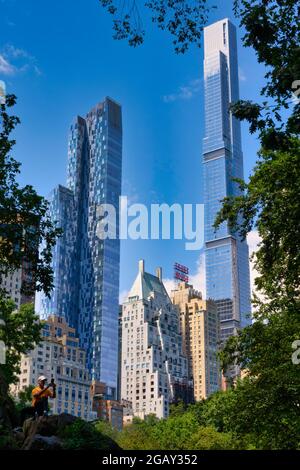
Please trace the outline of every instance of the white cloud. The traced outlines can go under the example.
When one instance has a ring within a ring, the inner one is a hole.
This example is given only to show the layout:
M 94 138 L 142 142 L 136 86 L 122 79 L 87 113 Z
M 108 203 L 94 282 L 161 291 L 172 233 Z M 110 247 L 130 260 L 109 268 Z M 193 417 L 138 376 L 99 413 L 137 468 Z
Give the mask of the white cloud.
M 34 59 L 28 52 L 23 49 L 19 48 L 16 47 L 11 44 L 7 44 L 4 48 L 3 50 L 4 54 L 12 58 L 21 58 Z
M 242 81 L 247 81 L 247 78 L 242 68 L 240 66 L 238 69 L 239 80 Z
M 197 269 L 195 273 L 191 275 L 190 276 L 189 282 L 194 288 L 202 293 L 203 298 L 206 298 L 206 292 L 205 271 L 205 256 L 204 252 L 202 252 L 199 257 L 197 263 Z
M 165 288 L 170 296 L 172 291 L 174 290 L 176 286 L 175 284 L 175 280 L 165 278 L 167 279 L 163 279 L 163 283 Z
M 189 284 L 202 293 L 204 300 L 206 297 L 205 268 L 205 255 L 203 251 L 199 257 L 197 263 L 197 268 L 195 273 L 189 276 Z M 247 239 L 248 244 L 249 248 L 249 254 L 250 256 L 258 250 L 259 244 L 261 240 L 257 231 L 255 230 L 248 234 Z M 254 260 L 250 260 L 250 272 L 251 292 L 255 292 L 255 279 L 258 275 L 258 273 L 254 266 Z M 176 285 L 175 281 L 172 279 L 164 279 L 163 282 L 168 293 L 175 289 Z
M 190 81 L 187 85 L 183 85 L 178 88 L 177 92 L 168 95 L 164 95 L 162 100 L 166 103 L 170 103 L 179 100 L 189 100 L 196 94 L 201 90 L 202 79 L 195 79 Z
M 16 70 L 14 66 L 7 60 L 5 58 L 1 53 L 0 56 L 0 73 L 1 73 L 5 75 L 12 75 L 14 74 Z
M 38 67 L 36 62 L 36 58 L 31 55 L 26 51 L 24 49 L 18 48 L 11 44 L 6 44 L 0 52 L 0 73 L 3 73 L 5 75 L 15 75 L 19 73 L 24 73 L 29 71 L 33 71 L 37 76 L 41 75 L 41 71 Z
M 129 291 L 125 290 L 124 290 L 120 292 L 119 295 L 119 304 L 122 305 L 125 301 L 129 293 Z
M 194 288 L 202 293 L 203 298 L 205 298 L 205 294 L 206 290 L 205 285 L 205 257 L 204 253 L 205 252 L 201 253 L 197 262 L 197 266 L 196 271 L 195 273 L 190 275 L 189 278 L 189 284 L 193 286 Z M 173 279 L 165 279 L 164 278 L 163 283 L 169 295 L 170 295 L 172 291 L 176 288 L 176 281 Z

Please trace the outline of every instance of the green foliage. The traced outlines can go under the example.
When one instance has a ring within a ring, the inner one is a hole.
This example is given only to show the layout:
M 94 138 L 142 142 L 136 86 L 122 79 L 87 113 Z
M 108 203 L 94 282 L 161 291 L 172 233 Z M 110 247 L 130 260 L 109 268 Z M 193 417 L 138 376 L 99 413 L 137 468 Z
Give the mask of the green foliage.
M 229 221 L 231 228 L 237 231 L 243 239 L 253 228 L 257 229 L 261 238 L 261 242 L 255 258 L 255 266 L 260 275 L 256 280 L 256 287 L 271 299 L 279 299 L 283 295 L 287 296 L 290 300 L 299 294 L 300 237 L 300 208 L 299 204 L 300 188 L 300 140 L 292 137 L 289 141 L 289 151 L 261 149 L 258 161 L 248 184 L 241 182 L 241 186 L 243 190 L 243 195 L 237 198 L 231 197 L 225 199 L 223 206 L 216 221 L 216 226 L 225 220 Z
M 179 416 L 183 414 L 187 409 L 187 405 L 182 401 L 177 402 L 179 403 L 174 403 L 170 405 L 170 416 L 174 417 L 175 416 Z
M 257 379 L 250 377 L 246 378 L 238 384 L 234 392 L 235 404 L 235 408 L 229 411 L 229 423 L 231 431 L 237 436 L 242 436 L 246 435 L 251 436 L 252 443 L 259 449 L 270 450 L 290 450 L 299 448 L 300 436 L 299 399 L 297 395 L 297 386 L 292 387 L 290 383 L 286 384 L 281 382 L 281 375 L 273 376 L 268 379 L 265 374 Z
M 99 430 L 99 425 L 95 425 L 87 422 L 81 419 L 77 419 L 73 424 L 67 427 L 63 431 L 60 436 L 63 440 L 64 444 L 64 448 L 67 450 L 108 450 L 117 447 L 113 440 L 106 435 L 102 434 Z
M 111 425 L 111 424 L 105 421 L 99 420 L 100 421 L 96 421 L 94 425 L 96 430 L 96 431 L 114 440 L 116 440 L 118 435 L 118 431 L 114 428 Z
M 126 450 L 203 450 L 248 449 L 255 447 L 253 439 L 244 433 L 240 436 L 235 435 L 232 426 L 226 414 L 230 412 L 231 419 L 233 419 L 235 402 L 232 398 L 228 400 L 228 396 L 234 392 L 228 392 L 213 395 L 209 400 L 190 406 L 188 410 L 169 417 L 168 419 L 160 420 L 152 416 L 146 417 L 145 422 L 136 418 L 132 424 L 127 426 L 118 434 L 117 441 L 120 446 Z
M 269 320 L 265 322 L 259 319 L 252 325 L 241 331 L 237 337 L 233 337 L 228 341 L 222 354 L 222 361 L 224 369 L 237 359 L 241 366 L 248 369 L 248 377 L 238 384 L 233 394 L 236 402 L 235 415 L 231 421 L 231 428 L 238 434 L 244 432 L 253 434 L 257 447 L 267 449 L 294 449 L 299 446 L 300 438 L 300 415 L 299 411 L 300 403 L 299 395 L 300 383 L 299 364 L 292 363 L 293 342 L 300 339 L 300 328 L 299 311 L 289 310 L 282 307 L 280 311 L 274 311 L 272 315 L 267 304 Z M 256 317 L 263 315 L 264 309 L 262 306 L 258 311 Z
M 17 412 L 19 412 L 26 407 L 27 407 L 31 406 L 32 398 L 32 390 L 33 390 L 35 386 L 33 385 L 29 385 L 24 389 L 19 391 L 17 399 L 13 398 Z
M 300 78 L 300 58 L 299 41 L 300 37 L 299 4 L 293 0 L 260 0 L 251 1 L 241 0 L 236 2 L 242 25 L 246 30 L 244 45 L 253 47 L 260 62 L 267 66 L 266 85 L 260 93 L 272 102 L 259 105 L 248 101 L 236 103 L 232 110 L 237 118 L 249 122 L 251 132 L 259 131 L 261 146 L 257 163 L 248 183 L 238 181 L 243 193 L 238 197 L 225 199 L 216 221 L 216 227 L 225 221 L 244 239 L 253 228 L 257 230 L 261 241 L 254 257 L 255 267 L 258 273 L 255 283 L 259 295 L 254 296 L 255 311 L 253 324 L 239 332 L 238 336 L 229 339 L 221 355 L 223 371 L 235 362 L 248 371 L 248 377 L 238 383 L 232 395 L 234 408 L 228 407 L 225 428 L 237 436 L 249 435 L 256 448 L 267 449 L 298 449 L 300 440 L 300 382 L 299 365 L 292 362 L 293 342 L 300 339 L 299 269 L 300 263 L 300 211 L 299 207 L 300 187 L 300 103 L 296 104 L 285 121 L 294 84 Z
M 11 155 L 12 148 L 15 144 L 15 140 L 10 138 L 11 133 L 19 122 L 19 118 L 9 115 L 8 110 L 17 103 L 14 95 L 7 95 L 6 102 L 0 105 L 0 120 L 1 124 L 0 141 L 0 263 L 0 275 L 15 271 L 22 266 L 25 273 L 22 284 L 22 292 L 29 296 L 37 290 L 44 290 L 48 295 L 53 285 L 53 275 L 51 267 L 52 249 L 56 242 L 56 238 L 60 235 L 61 230 L 55 228 L 48 215 L 48 202 L 36 193 L 32 186 L 28 185 L 21 187 L 17 180 L 20 170 L 20 164 Z M 44 246 L 40 251 L 39 246 Z
M 188 450 L 231 450 L 234 448 L 233 445 L 232 438 L 229 434 L 217 432 L 213 427 L 199 427 L 197 432 L 190 437 L 189 443 Z
M 190 445 L 190 441 L 193 435 L 197 432 L 198 426 L 197 420 L 193 414 L 189 412 L 187 412 L 182 415 L 170 417 L 166 420 L 161 420 L 158 424 L 155 430 L 154 435 L 155 436 L 160 449 L 173 450 L 182 450 L 189 449 Z
M 11 134 L 20 121 L 18 117 L 9 115 L 9 108 L 15 105 L 16 99 L 14 95 L 7 95 L 5 102 L 0 105 L 0 257 L 0 277 L 11 273 L 23 267 L 21 293 L 30 296 L 37 290 L 44 290 L 48 295 L 51 290 L 53 282 L 53 275 L 51 267 L 52 249 L 61 231 L 54 227 L 47 213 L 48 209 L 48 204 L 45 199 L 38 195 L 31 185 L 21 187 L 17 180 L 20 172 L 20 164 L 10 155 L 16 141 L 11 138 Z M 7 293 L 4 289 L 0 289 L 0 341 L 4 343 L 6 350 L 6 363 L 0 365 L 0 423 L 7 431 L 7 436 L 2 438 L 1 447 L 9 446 L 13 440 L 10 436 L 10 430 L 16 419 L 16 409 L 13 401 L 8 394 L 8 385 L 14 382 L 18 373 L 21 355 L 34 347 L 40 340 L 41 325 L 34 313 L 33 305 L 29 304 L 22 306 L 19 311 L 15 311 L 15 303 L 7 298 Z M 41 243 L 44 247 L 39 251 Z
M 229 408 L 233 411 L 233 402 L 230 408 L 227 397 L 229 393 L 216 394 L 217 398 L 212 398 L 195 405 L 191 405 L 187 411 L 170 416 L 168 419 L 160 420 L 152 416 L 147 417 L 144 422 L 136 418 L 132 425 L 126 426 L 118 436 L 117 441 L 120 446 L 126 450 L 210 450 L 242 448 L 246 449 L 255 447 L 245 435 L 242 439 L 232 435 L 226 416 Z M 226 430 L 223 423 L 226 420 Z M 222 406 L 222 400 L 225 400 Z
M 0 449 L 1 451 L 6 450 L 19 450 L 18 446 L 10 431 L 6 428 L 0 424 Z
M 246 33 L 243 39 L 245 46 L 252 47 L 255 51 L 259 62 L 264 64 L 268 68 L 266 74 L 267 83 L 261 93 L 274 99 L 279 106 L 285 104 L 291 98 L 291 88 L 293 81 L 299 79 L 300 75 L 300 45 L 299 8 L 298 2 L 294 0 L 235 0 L 235 12 L 240 18 L 241 22 L 241 26 L 245 28 Z
M 32 402 L 32 392 L 35 387 L 34 385 L 29 385 L 23 390 L 19 391 L 18 396 L 18 401 L 20 405 L 24 407 Z
M 155 433 L 155 428 L 158 424 L 158 419 L 153 416 L 147 416 L 144 421 L 137 418 L 134 418 L 132 425 L 127 425 L 118 436 L 117 442 L 122 449 L 129 450 L 150 450 L 158 448 L 157 445 L 158 445 L 153 433 Z
M 195 417 L 199 425 L 204 426 L 212 427 L 219 432 L 226 432 L 231 429 L 228 425 L 228 410 L 234 407 L 234 391 L 230 390 L 226 392 L 217 392 L 212 395 L 207 399 L 190 406 L 189 410 Z
M 183 53 L 187 51 L 190 45 L 194 43 L 200 46 L 203 28 L 207 21 L 209 12 L 213 7 L 209 7 L 206 0 L 187 0 L 181 1 L 167 0 L 163 2 L 158 0 L 139 2 L 135 0 L 127 0 L 120 2 L 113 0 L 99 0 L 102 7 L 106 9 L 113 17 L 113 21 L 114 39 L 124 39 L 128 40 L 129 45 L 135 47 L 143 43 L 145 34 L 143 27 L 142 15 L 150 13 L 151 20 L 160 30 L 169 32 L 173 38 L 172 42 L 176 53 Z
M 253 48 L 260 63 L 264 64 L 268 70 L 265 75 L 266 84 L 260 92 L 267 100 L 258 105 L 249 101 L 240 101 L 234 105 L 232 109 L 237 118 L 250 122 L 250 132 L 260 131 L 260 135 L 264 148 L 281 149 L 286 145 L 286 138 L 299 133 L 300 129 L 300 102 L 295 106 L 290 117 L 284 126 L 281 110 L 282 107 L 287 109 L 291 103 L 293 90 L 296 91 L 297 83 L 300 79 L 300 42 L 299 3 L 294 0 L 235 0 L 235 13 L 240 19 L 240 24 L 246 31 L 243 41 L 245 46 Z
M 33 349 L 41 340 L 40 334 L 42 326 L 34 311 L 34 306 L 31 304 L 25 304 L 20 307 L 19 311 L 16 311 L 14 302 L 0 297 L 0 313 L 5 325 L 0 327 L 0 341 L 4 342 L 6 349 L 6 363 L 0 366 L 0 373 L 8 385 L 15 382 L 17 374 L 20 372 L 19 364 L 20 365 L 21 354 L 24 354 L 28 351 Z

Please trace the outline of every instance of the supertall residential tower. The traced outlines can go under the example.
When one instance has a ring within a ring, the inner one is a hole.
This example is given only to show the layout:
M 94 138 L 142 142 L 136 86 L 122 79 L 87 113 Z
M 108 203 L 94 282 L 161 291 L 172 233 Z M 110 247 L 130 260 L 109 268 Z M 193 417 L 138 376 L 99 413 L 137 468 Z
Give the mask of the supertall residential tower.
M 204 186 L 205 220 L 205 244 L 207 297 L 216 301 L 221 324 L 221 340 L 225 340 L 239 329 L 252 322 L 247 316 L 251 313 L 250 290 L 249 257 L 247 242 L 241 241 L 237 235 L 230 230 L 227 223 L 223 223 L 215 233 L 213 226 L 216 216 L 221 207 L 221 200 L 226 196 L 240 194 L 238 186 L 232 179 L 237 178 L 243 178 L 243 160 L 240 123 L 229 110 L 230 103 L 238 102 L 239 98 L 238 66 L 236 28 L 227 18 L 204 28 L 204 72 L 205 94 L 205 137 L 203 143 Z
M 116 396 L 118 367 L 118 336 L 120 243 L 119 238 L 119 198 L 121 194 L 122 154 L 122 120 L 121 107 L 109 97 L 89 112 L 85 118 L 77 117 L 71 127 L 69 136 L 68 155 L 67 188 L 60 186 L 53 191 L 50 200 L 50 207 L 52 218 L 65 231 L 55 247 L 53 256 L 54 286 L 50 300 L 42 298 L 40 304 L 40 315 L 46 319 L 51 313 L 65 318 L 70 325 L 75 328 L 80 340 L 80 346 L 87 351 L 87 365 L 93 379 L 103 382 L 109 387 L 111 396 Z M 100 240 L 97 235 L 98 217 L 98 208 L 100 204 L 113 204 L 116 210 L 116 229 L 117 239 Z

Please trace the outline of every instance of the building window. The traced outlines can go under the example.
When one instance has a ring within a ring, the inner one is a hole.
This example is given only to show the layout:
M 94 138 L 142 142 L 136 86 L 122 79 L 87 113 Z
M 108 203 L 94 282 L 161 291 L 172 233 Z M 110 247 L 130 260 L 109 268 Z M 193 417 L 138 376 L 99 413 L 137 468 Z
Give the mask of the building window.
M 226 44 L 226 23 L 223 23 L 223 40 L 225 46 Z

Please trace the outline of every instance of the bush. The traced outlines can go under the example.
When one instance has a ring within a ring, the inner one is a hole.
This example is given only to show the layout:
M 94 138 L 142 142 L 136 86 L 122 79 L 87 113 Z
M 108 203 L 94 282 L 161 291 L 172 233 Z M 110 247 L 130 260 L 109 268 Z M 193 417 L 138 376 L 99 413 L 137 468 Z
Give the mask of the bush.
M 118 447 L 114 441 L 110 437 L 106 436 L 97 430 L 97 426 L 94 424 L 86 422 L 81 419 L 77 419 L 73 424 L 65 428 L 60 437 L 62 438 L 64 444 L 63 445 L 64 449 L 69 450 L 106 450 L 115 449 Z

